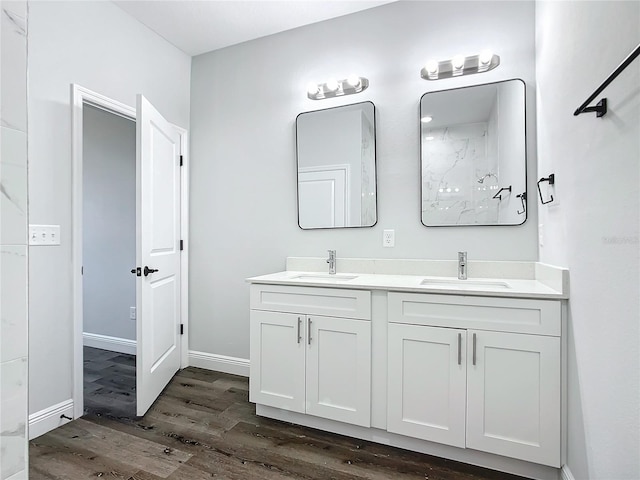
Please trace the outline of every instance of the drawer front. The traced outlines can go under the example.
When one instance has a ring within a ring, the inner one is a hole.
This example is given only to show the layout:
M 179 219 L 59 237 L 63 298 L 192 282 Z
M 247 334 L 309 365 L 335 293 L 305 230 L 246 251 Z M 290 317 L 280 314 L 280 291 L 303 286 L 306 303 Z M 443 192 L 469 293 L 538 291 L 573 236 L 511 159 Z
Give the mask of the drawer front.
M 262 310 L 341 317 L 367 320 L 371 320 L 371 295 L 369 291 L 334 288 L 301 287 L 293 286 L 252 284 L 250 292 L 250 308 L 256 310 Z
M 388 322 L 420 325 L 478 329 L 555 336 L 560 336 L 561 328 L 561 302 L 553 300 L 541 300 L 444 295 L 420 294 L 388 292 Z

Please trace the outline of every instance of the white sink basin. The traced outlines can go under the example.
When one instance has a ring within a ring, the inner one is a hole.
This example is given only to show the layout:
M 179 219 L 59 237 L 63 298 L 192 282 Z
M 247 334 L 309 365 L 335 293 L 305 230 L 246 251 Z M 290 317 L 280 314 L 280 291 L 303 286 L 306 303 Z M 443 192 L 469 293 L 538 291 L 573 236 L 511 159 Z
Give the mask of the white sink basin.
M 358 275 L 335 274 L 320 274 L 311 273 L 307 274 L 301 274 L 290 277 L 293 279 L 304 280 L 317 281 L 331 281 L 335 282 L 352 280 L 358 278 Z
M 435 287 L 467 289 L 508 289 L 512 287 L 508 283 L 499 281 L 483 280 L 470 280 L 448 279 L 431 279 L 427 278 L 422 280 L 423 281 L 419 284 L 423 286 Z

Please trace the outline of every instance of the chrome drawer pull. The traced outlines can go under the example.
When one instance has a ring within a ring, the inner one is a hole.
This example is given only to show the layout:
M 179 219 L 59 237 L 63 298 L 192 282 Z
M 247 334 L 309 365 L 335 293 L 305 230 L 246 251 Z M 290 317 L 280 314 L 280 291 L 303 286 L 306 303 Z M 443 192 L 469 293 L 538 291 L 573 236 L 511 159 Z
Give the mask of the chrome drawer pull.
M 472 362 L 475 367 L 476 363 L 476 333 L 474 333 L 473 336 L 473 357 Z

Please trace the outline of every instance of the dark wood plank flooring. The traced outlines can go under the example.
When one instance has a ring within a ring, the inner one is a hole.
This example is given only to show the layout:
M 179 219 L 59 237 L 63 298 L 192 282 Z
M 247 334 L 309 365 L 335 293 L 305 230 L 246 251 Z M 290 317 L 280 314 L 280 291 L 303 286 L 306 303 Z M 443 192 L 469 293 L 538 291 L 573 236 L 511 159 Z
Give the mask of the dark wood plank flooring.
M 379 480 L 386 479 L 421 480 L 523 480 L 518 477 L 464 464 L 255 416 L 255 406 L 248 402 L 248 379 L 190 367 L 177 374 L 147 414 L 143 417 L 91 413 L 81 419 L 69 423 L 30 442 L 30 480 L 54 479 L 75 480 L 101 478 L 135 480 L 202 480 L 211 478 L 233 480 L 274 480 L 291 479 L 314 480 Z
M 91 414 L 96 415 L 105 415 L 115 417 L 133 417 L 136 413 L 136 356 L 84 346 L 83 350 L 84 358 L 84 411 L 85 415 Z

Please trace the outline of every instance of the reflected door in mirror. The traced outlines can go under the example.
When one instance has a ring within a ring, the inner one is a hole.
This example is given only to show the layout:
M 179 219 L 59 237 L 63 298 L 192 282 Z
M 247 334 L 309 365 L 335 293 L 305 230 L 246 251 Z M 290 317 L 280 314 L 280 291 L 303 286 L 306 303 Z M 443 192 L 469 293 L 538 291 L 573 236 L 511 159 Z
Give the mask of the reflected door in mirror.
M 376 201 L 375 128 L 375 107 L 370 101 L 356 104 L 299 114 L 296 123 L 297 145 L 298 205 L 298 221 L 301 229 L 357 227 L 373 226 L 377 222 Z

